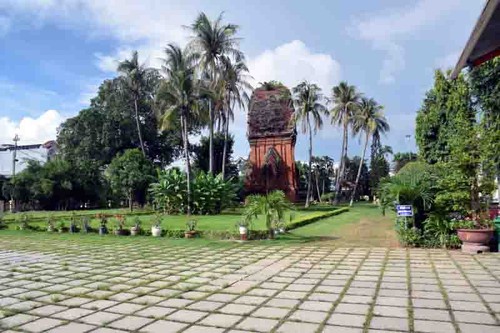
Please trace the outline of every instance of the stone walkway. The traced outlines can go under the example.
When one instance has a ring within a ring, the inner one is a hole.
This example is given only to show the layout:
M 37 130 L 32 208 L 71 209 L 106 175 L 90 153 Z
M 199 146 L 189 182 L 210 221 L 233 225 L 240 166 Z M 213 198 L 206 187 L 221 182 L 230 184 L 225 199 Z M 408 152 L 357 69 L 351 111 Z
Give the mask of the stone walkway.
M 67 242 L 63 249 L 55 247 L 49 251 L 24 251 L 4 239 L 0 243 L 0 304 L 2 311 L 1 328 L 8 331 L 49 332 L 149 332 L 153 333 L 282 332 L 312 333 L 317 332 L 463 332 L 500 332 L 500 255 L 494 254 L 473 256 L 438 250 L 331 248 L 311 246 L 265 246 L 250 244 L 218 247 L 208 246 L 177 246 L 156 244 L 143 246 L 134 242 L 83 246 Z

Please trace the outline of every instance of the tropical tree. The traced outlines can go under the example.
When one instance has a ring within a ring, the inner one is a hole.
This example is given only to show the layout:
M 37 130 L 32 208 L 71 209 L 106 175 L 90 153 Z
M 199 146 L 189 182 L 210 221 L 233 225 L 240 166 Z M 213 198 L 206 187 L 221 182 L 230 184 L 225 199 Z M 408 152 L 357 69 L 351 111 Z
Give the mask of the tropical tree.
M 359 107 L 354 114 L 353 121 L 353 131 L 355 134 L 360 133 L 364 133 L 365 137 L 365 141 L 362 152 L 361 161 L 364 161 L 366 151 L 370 137 L 376 132 L 382 134 L 388 131 L 390 127 L 382 111 L 383 107 L 377 103 L 374 99 L 363 97 L 359 103 Z M 356 193 L 363 163 L 360 162 L 353 190 L 351 195 L 350 206 L 352 206 Z
M 225 84 L 224 102 L 224 106 L 222 114 L 224 122 L 224 141 L 222 163 L 222 177 L 225 178 L 225 167 L 228 156 L 229 121 L 234 121 L 234 111 L 235 105 L 241 109 L 245 109 L 250 100 L 248 92 L 252 90 L 252 87 L 249 82 L 248 68 L 242 59 L 233 62 L 230 58 L 226 58 L 223 62 L 222 76 L 222 80 Z
M 361 94 L 356 91 L 356 87 L 344 81 L 341 81 L 338 86 L 333 87 L 331 102 L 333 103 L 333 107 L 330 112 L 332 120 L 332 123 L 343 127 L 343 137 L 340 162 L 339 172 L 337 176 L 335 192 L 336 192 L 335 202 L 338 202 L 341 193 L 341 184 L 343 181 L 345 174 L 345 161 L 347 157 L 348 143 L 348 129 L 352 122 L 353 115 L 357 108 L 361 95 Z
M 106 172 L 107 175 L 110 181 L 111 187 L 117 194 L 127 196 L 129 203 L 129 207 L 132 212 L 133 208 L 134 196 L 139 192 L 145 192 L 149 185 L 154 179 L 154 168 L 151 162 L 137 149 L 131 149 L 126 151 L 123 155 L 118 155 L 110 164 Z
M 309 207 L 310 199 L 312 195 L 312 190 L 311 186 L 312 182 L 312 170 L 313 148 L 312 136 L 321 128 L 323 123 L 321 115 L 327 112 L 324 105 L 321 104 L 322 97 L 320 88 L 315 84 L 304 81 L 292 89 L 294 96 L 294 103 L 297 111 L 294 114 L 294 121 L 300 123 L 302 132 L 309 135 L 309 156 L 307 192 L 305 207 Z
M 401 152 L 399 152 L 394 154 L 393 158 L 394 166 L 394 172 L 396 173 L 405 165 L 410 162 L 416 161 L 418 157 L 416 153 L 410 152 L 405 152 L 407 153 Z
M 122 77 L 131 95 L 134 107 L 135 114 L 135 118 L 139 140 L 141 150 L 144 156 L 146 156 L 146 152 L 142 135 L 140 115 L 139 114 L 139 101 L 143 92 L 146 81 L 150 79 L 150 69 L 146 68 L 144 64 L 140 64 L 138 58 L 138 51 L 133 51 L 130 59 L 126 59 L 118 64 L 117 71 L 122 73 Z
M 205 13 L 200 13 L 192 25 L 188 27 L 192 33 L 190 45 L 200 54 L 200 66 L 208 78 L 210 89 L 214 90 L 216 85 L 223 59 L 228 56 L 242 60 L 243 56 L 242 52 L 238 49 L 238 40 L 235 36 L 238 31 L 239 27 L 233 24 L 224 24 L 222 21 L 223 17 L 222 13 L 212 22 Z M 208 103 L 210 151 L 209 157 L 210 165 L 210 173 L 213 173 L 214 162 L 213 157 L 213 139 L 215 116 L 215 109 L 213 101 L 210 97 Z
M 178 126 L 181 127 L 184 155 L 186 165 L 187 187 L 187 214 L 191 215 L 191 170 L 188 133 L 189 130 L 188 123 L 197 119 L 199 107 L 199 101 L 198 96 L 199 82 L 196 77 L 195 68 L 196 53 L 192 53 L 188 50 L 183 50 L 173 44 L 169 44 L 165 50 L 166 57 L 162 68 L 165 77 L 160 86 L 157 96 L 159 119 L 161 129 L 167 129 Z

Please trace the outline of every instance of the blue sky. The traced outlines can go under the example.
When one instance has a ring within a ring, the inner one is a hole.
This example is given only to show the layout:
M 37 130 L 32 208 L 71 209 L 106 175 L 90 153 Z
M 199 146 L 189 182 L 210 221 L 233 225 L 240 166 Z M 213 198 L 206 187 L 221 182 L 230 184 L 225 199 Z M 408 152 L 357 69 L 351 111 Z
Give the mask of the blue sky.
M 456 0 L 374 1 L 230 1 L 94 0 L 83 1 L 72 0 L 0 0 L 0 128 L 0 143 L 9 142 L 17 132 L 25 143 L 37 142 L 53 138 L 59 123 L 86 106 L 102 80 L 115 76 L 116 61 L 129 56 L 132 49 L 138 49 L 142 60 L 151 66 L 157 66 L 164 46 L 169 42 L 186 43 L 187 31 L 181 26 L 190 24 L 199 11 L 204 11 L 213 17 L 224 11 L 226 21 L 241 25 L 241 49 L 245 52 L 252 75 L 257 83 L 274 79 L 291 86 L 304 79 L 318 83 L 328 96 L 332 86 L 342 80 L 346 80 L 383 105 L 392 130 L 383 141 L 398 151 L 414 150 L 414 119 L 425 92 L 432 85 L 433 69 L 451 67 L 459 56 L 485 1 Z M 341 143 L 340 130 L 327 124 L 315 137 L 314 155 L 331 155 L 338 160 Z M 245 136 L 247 115 L 240 113 L 232 127 L 237 140 L 236 156 L 245 156 L 249 153 Z M 307 159 L 307 139 L 299 135 L 296 153 L 297 159 Z M 360 154 L 359 139 L 351 139 L 350 155 Z M 413 135 L 410 140 L 404 140 L 407 134 Z

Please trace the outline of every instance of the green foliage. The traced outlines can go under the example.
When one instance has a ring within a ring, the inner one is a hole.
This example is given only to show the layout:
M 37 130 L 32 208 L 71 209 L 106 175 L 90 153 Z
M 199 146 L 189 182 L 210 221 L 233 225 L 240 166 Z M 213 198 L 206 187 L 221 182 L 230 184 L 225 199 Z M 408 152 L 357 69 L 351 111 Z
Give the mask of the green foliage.
M 209 172 L 209 137 L 203 136 L 200 139 L 200 143 L 193 148 L 194 156 L 193 163 L 194 169 L 205 172 Z M 215 133 L 213 138 L 214 156 L 214 174 L 218 174 L 222 172 L 223 149 L 224 143 L 224 133 Z M 225 169 L 225 174 L 226 178 L 235 177 L 238 173 L 237 167 L 232 160 L 234 141 L 234 136 L 228 135 Z
M 107 175 L 110 181 L 111 187 L 116 194 L 127 197 L 130 203 L 130 207 L 132 210 L 132 205 L 135 195 L 140 194 L 144 194 L 149 185 L 154 179 L 154 169 L 152 163 L 137 149 L 131 149 L 113 159 L 107 170 Z
M 456 243 L 458 239 L 456 235 L 456 227 L 452 221 L 435 215 L 431 215 L 424 223 L 424 235 L 426 246 L 431 247 L 454 248 L 459 246 L 460 242 Z
M 208 214 L 218 214 L 225 208 L 229 207 L 234 201 L 236 197 L 236 192 L 231 180 L 224 180 L 220 174 L 216 176 L 200 172 L 194 179 L 191 185 L 192 191 L 192 213 L 201 215 Z M 176 214 L 185 212 L 187 201 L 187 180 L 185 174 L 176 169 L 169 170 L 160 172 L 158 182 L 151 184 L 149 191 L 153 198 L 156 207 L 169 214 Z
M 189 233 L 190 232 L 196 231 L 197 221 L 195 220 L 189 220 L 186 224 L 186 229 Z
M 187 184 L 186 175 L 176 168 L 158 172 L 158 181 L 150 185 L 149 192 L 157 209 L 161 209 L 165 214 L 176 214 L 185 211 L 185 201 L 187 193 Z
M 265 215 L 266 226 L 270 236 L 272 238 L 277 224 L 283 222 L 285 212 L 286 212 L 292 209 L 292 204 L 287 200 L 283 191 L 276 190 L 264 195 L 257 194 L 248 196 L 245 205 L 244 216 L 247 221 L 251 221 L 261 215 Z
M 214 176 L 211 174 L 207 174 L 201 171 L 195 178 L 192 184 L 192 212 L 195 214 L 218 214 L 225 208 L 229 207 L 234 201 L 236 197 L 236 192 L 230 180 L 224 180 L 221 174 Z
M 412 205 L 414 210 L 415 220 L 415 226 L 419 227 L 425 218 L 426 212 L 430 209 L 434 199 L 433 184 L 435 180 L 431 167 L 424 163 L 418 162 L 410 162 L 401 169 L 398 174 L 392 177 L 384 179 L 380 185 L 379 194 L 383 209 L 393 206 L 397 204 Z
M 410 152 L 402 153 L 404 152 L 398 152 L 393 155 L 394 167 L 394 172 L 396 173 L 404 167 L 407 163 L 416 161 L 417 159 L 417 154 Z
M 408 224 L 406 220 L 399 217 L 396 221 L 396 230 L 398 237 L 399 241 L 403 246 L 408 247 L 417 247 L 423 244 L 423 237 L 421 229 L 414 226 Z

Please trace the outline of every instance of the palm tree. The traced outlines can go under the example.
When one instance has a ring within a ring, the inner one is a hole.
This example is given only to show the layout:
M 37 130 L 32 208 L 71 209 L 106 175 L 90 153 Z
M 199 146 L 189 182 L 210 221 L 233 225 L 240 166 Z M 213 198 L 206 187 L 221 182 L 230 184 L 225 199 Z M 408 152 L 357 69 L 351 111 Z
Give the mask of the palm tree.
M 351 85 L 344 81 L 341 81 L 338 86 L 333 87 L 332 92 L 333 109 L 330 111 L 333 123 L 343 127 L 343 137 L 339 171 L 337 175 L 335 190 L 336 194 L 334 202 L 338 202 L 340 197 L 341 183 L 343 181 L 344 177 L 348 146 L 348 128 L 351 123 L 353 114 L 357 108 L 361 94 L 356 91 L 356 87 Z
M 222 111 L 224 128 L 224 142 L 222 164 L 222 177 L 225 178 L 225 170 L 227 155 L 227 144 L 229 133 L 229 120 L 234 121 L 234 115 L 233 111 L 235 106 L 237 106 L 241 109 L 245 109 L 250 100 L 248 92 L 253 89 L 249 82 L 248 69 L 243 60 L 237 60 L 233 62 L 227 57 L 223 63 L 224 64 L 222 74 L 223 80 L 225 83 L 224 104 L 223 113 Z
M 276 190 L 263 195 L 258 194 L 250 195 L 246 198 L 246 203 L 244 213 L 245 220 L 250 223 L 254 219 L 258 217 L 258 215 L 264 215 L 270 239 L 274 237 L 273 224 L 283 222 L 285 213 L 293 208 L 292 206 L 286 197 L 283 191 Z
M 140 64 L 138 60 L 138 51 L 133 51 L 130 59 L 126 59 L 118 64 L 117 70 L 121 73 L 124 81 L 132 96 L 135 113 L 135 117 L 139 140 L 141 150 L 144 156 L 146 156 L 139 116 L 139 108 L 138 103 L 143 91 L 143 87 L 150 73 L 150 69 L 146 68 L 144 64 Z
M 374 99 L 363 97 L 356 112 L 354 113 L 353 122 L 353 132 L 356 134 L 362 132 L 365 134 L 365 140 L 361 160 L 359 166 L 353 191 L 351 195 L 350 205 L 352 207 L 362 169 L 363 162 L 365 157 L 366 149 L 370 138 L 375 132 L 382 134 L 389 131 L 390 127 L 382 111 L 383 107 L 377 103 Z
M 322 113 L 326 113 L 326 107 L 319 102 L 322 100 L 321 89 L 316 84 L 312 84 L 306 81 L 304 81 L 292 89 L 294 96 L 294 103 L 297 110 L 294 115 L 294 122 L 301 122 L 301 129 L 304 134 L 309 133 L 309 163 L 307 193 L 305 208 L 309 207 L 310 199 L 312 192 L 311 186 L 312 180 L 312 170 L 313 148 L 312 137 L 323 124 L 321 116 Z
M 223 24 L 222 19 L 222 12 L 215 21 L 211 21 L 205 13 L 200 13 L 193 24 L 188 27 L 192 33 L 190 45 L 200 54 L 200 65 L 203 71 L 205 71 L 210 81 L 211 88 L 214 88 L 217 82 L 217 77 L 223 57 L 230 56 L 236 59 L 243 59 L 243 53 L 237 48 L 239 40 L 235 36 L 239 28 L 236 24 Z M 214 162 L 213 149 L 213 138 L 215 113 L 213 101 L 209 100 L 209 172 L 213 173 Z
M 180 126 L 181 130 L 186 166 L 187 184 L 187 214 L 191 215 L 191 170 L 189 150 L 188 129 L 188 124 L 196 118 L 199 107 L 199 82 L 195 75 L 195 61 L 197 58 L 197 54 L 189 52 L 189 50 L 183 50 L 173 44 L 169 44 L 165 50 L 166 58 L 162 67 L 165 78 L 161 84 L 157 95 L 157 99 L 159 107 L 159 123 L 162 130 Z

